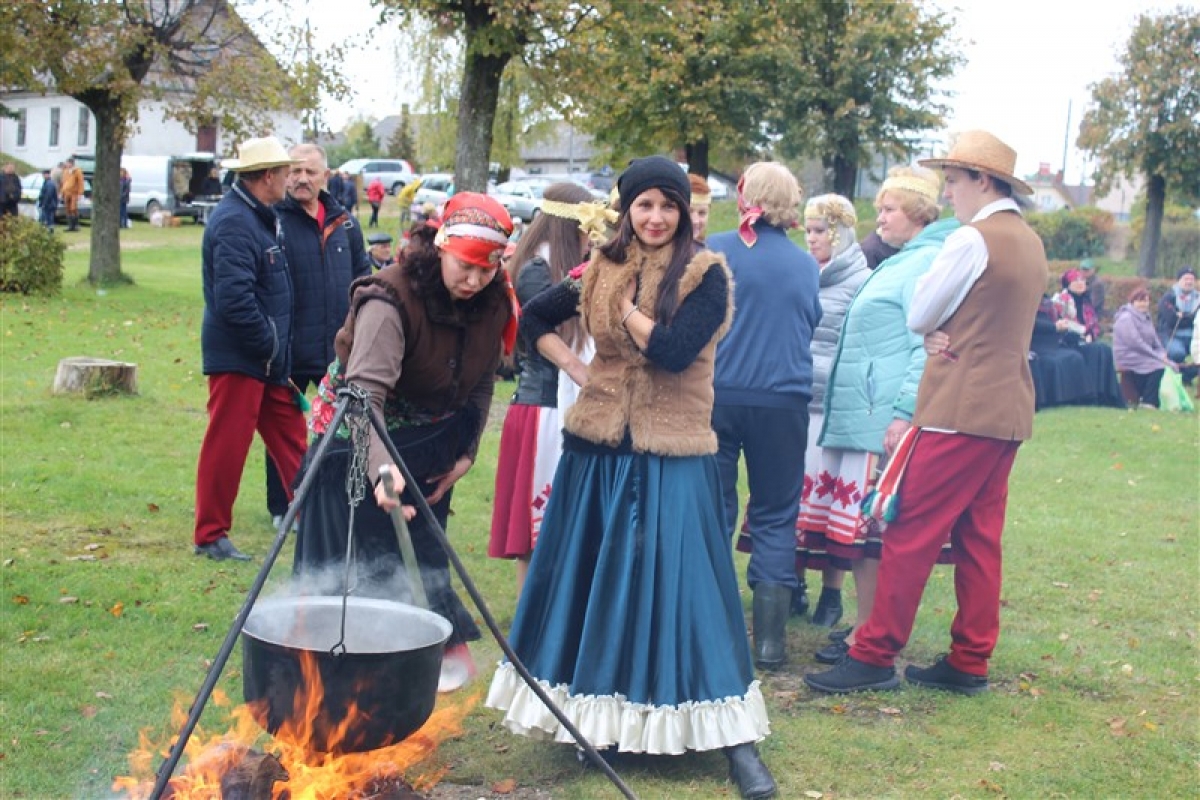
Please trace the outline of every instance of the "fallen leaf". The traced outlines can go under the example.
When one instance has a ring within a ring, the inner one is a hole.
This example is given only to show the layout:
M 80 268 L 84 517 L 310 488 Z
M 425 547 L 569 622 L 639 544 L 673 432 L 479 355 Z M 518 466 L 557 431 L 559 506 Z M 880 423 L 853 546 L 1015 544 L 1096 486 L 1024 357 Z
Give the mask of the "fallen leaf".
M 1124 735 L 1125 731 L 1126 719 L 1113 717 L 1107 720 L 1110 732 L 1116 735 Z
M 1070 638 L 1070 634 L 1064 632 L 1059 634 L 1058 639 L 1061 641 L 1068 641 Z
M 95 717 L 98 712 L 98 708 L 95 705 L 84 705 L 80 712 L 84 718 L 90 718 Z
M 823 797 L 823 793 L 819 791 L 813 790 L 806 790 L 804 793 L 805 797 L 810 798 L 813 800 L 819 800 Z
M 156 504 L 151 502 L 147 504 L 147 510 L 152 513 L 160 512 L 160 507 Z
M 74 604 L 79 602 L 77 597 L 71 596 L 64 596 L 59 599 L 60 604 Z
M 119 618 L 123 615 L 124 604 L 121 602 L 117 602 L 109 609 L 109 613 L 115 617 Z
M 1133 675 L 1133 668 L 1131 664 L 1123 664 L 1121 668 L 1121 672 L 1126 675 Z
M 507 778 L 491 784 L 491 790 L 498 794 L 511 794 L 516 788 L 516 781 L 512 778 Z
M 12 599 L 15 604 L 21 605 L 25 605 L 30 602 L 28 597 L 24 595 L 14 595 Z
M 979 784 L 982 788 L 990 792 L 999 794 L 1004 792 L 1003 791 L 1002 787 L 995 783 L 984 779 L 980 779 Z
M 99 691 L 95 693 L 96 697 L 100 699 L 113 699 L 112 695 L 107 692 Z
M 93 562 L 98 560 L 97 556 L 93 555 L 79 555 L 70 557 L 66 560 L 80 561 L 85 562 Z
M 895 716 L 901 715 L 901 710 L 897 708 L 893 707 L 882 707 L 878 709 L 882 713 L 886 715 Z
M 842 704 L 836 704 L 831 707 L 832 713 L 840 715 L 846 713 L 848 709 L 846 705 Z
M 209 626 L 207 623 L 197 623 L 192 626 L 193 631 L 204 631 L 208 630 Z
M 1052 582 L 1053 587 L 1062 588 L 1069 588 L 1070 584 L 1065 582 L 1056 581 Z
M 1096 602 L 1100 597 L 1103 593 L 1103 591 L 1098 589 L 1094 589 L 1089 593 L 1088 600 L 1091 602 Z
M 993 761 L 989 763 L 989 771 L 1003 771 L 1007 767 L 1001 762 Z
M 103 547 L 104 545 L 97 543 L 88 543 L 84 548 L 85 550 L 90 551 L 94 551 L 99 549 Z
M 14 563 L 14 559 L 10 558 L 4 560 L 3 565 L 4 567 L 8 567 L 13 565 Z
M 1153 731 L 1157 730 L 1157 724 L 1153 722 L 1147 721 L 1142 724 L 1144 728 L 1149 731 Z

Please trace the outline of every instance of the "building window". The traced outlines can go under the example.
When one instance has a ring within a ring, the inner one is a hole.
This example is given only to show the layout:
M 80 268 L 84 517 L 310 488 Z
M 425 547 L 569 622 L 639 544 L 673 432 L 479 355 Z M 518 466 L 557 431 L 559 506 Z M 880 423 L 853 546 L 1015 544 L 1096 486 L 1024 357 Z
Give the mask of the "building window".
M 23 149 L 26 145 L 27 127 L 27 109 L 20 109 L 17 113 L 17 127 L 16 146 Z
M 60 114 L 60 108 L 55 107 L 50 109 L 49 147 L 53 148 L 57 148 L 59 144 Z
M 80 147 L 87 147 L 89 140 L 89 134 L 90 112 L 86 107 L 80 106 L 79 111 L 77 145 Z

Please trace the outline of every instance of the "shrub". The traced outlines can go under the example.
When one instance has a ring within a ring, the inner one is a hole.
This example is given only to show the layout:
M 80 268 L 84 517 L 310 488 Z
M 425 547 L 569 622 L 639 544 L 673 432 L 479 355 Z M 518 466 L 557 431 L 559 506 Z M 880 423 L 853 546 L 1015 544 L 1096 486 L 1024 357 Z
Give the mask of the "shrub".
M 1072 260 L 1103 255 L 1106 250 L 1108 237 L 1115 227 L 1112 214 L 1091 207 L 1070 210 L 1064 209 L 1048 213 L 1031 212 L 1027 216 L 1028 222 L 1042 239 L 1049 259 Z
M 27 294 L 55 295 L 61 291 L 64 271 L 63 257 L 66 248 L 63 241 L 34 220 L 20 216 L 0 216 L 0 291 Z
M 1164 221 L 1161 229 L 1155 274 L 1162 277 L 1174 278 L 1179 270 L 1185 266 L 1200 267 L 1200 221 L 1191 219 L 1184 221 Z M 1131 243 L 1131 257 L 1136 260 L 1140 251 L 1144 225 L 1136 225 Z

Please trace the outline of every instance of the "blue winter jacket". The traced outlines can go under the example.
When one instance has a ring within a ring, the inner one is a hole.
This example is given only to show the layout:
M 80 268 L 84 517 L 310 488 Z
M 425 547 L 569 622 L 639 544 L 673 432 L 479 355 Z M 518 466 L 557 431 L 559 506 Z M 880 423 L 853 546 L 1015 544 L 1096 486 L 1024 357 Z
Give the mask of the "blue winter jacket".
M 272 208 L 259 202 L 239 179 L 207 218 L 202 244 L 202 273 L 205 308 L 202 325 L 201 340 L 204 374 L 239 373 L 273 384 L 285 384 L 291 373 L 290 353 L 292 330 L 293 296 L 291 279 L 280 243 L 277 218 Z
M 371 270 L 359 222 L 326 192 L 321 191 L 318 198 L 325 210 L 324 229 L 319 231 L 317 221 L 296 201 L 289 196 L 275 206 L 281 225 L 283 246 L 292 279 L 294 320 L 292 340 L 292 376 L 321 377 L 334 359 L 333 339 L 345 322 L 349 308 L 349 288 L 352 280 L 370 274 Z
M 908 311 L 918 278 L 927 272 L 949 233 L 958 228 L 960 223 L 951 217 L 931 223 L 869 275 L 852 300 L 845 318 L 825 393 L 823 426 L 819 446 L 882 454 L 885 429 L 895 419 L 911 420 L 915 407 L 918 387 L 926 359 L 922 336 L 907 329 Z
M 821 318 L 818 283 L 819 268 L 814 258 L 791 241 L 784 231 L 760 221 L 754 225 L 759 237 L 753 247 L 746 247 L 735 230 L 713 235 L 706 240 L 708 250 L 725 254 L 734 279 L 735 312 L 731 328 L 717 348 L 714 380 L 715 404 L 794 409 L 805 408 L 812 395 L 813 364 L 810 349 L 814 329 Z

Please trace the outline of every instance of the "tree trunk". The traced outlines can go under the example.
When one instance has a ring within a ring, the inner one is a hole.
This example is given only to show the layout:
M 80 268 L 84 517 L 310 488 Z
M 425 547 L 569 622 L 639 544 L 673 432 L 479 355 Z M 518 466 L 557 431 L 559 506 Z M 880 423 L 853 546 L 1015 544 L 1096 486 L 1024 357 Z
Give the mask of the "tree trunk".
M 709 174 L 709 144 L 707 138 L 702 137 L 697 142 L 690 142 L 685 145 L 685 151 L 688 164 L 688 172 L 707 178 Z
M 95 173 L 92 178 L 91 247 L 88 281 L 93 285 L 102 285 L 128 281 L 121 270 L 119 233 L 120 215 L 120 163 L 123 150 L 123 126 L 118 101 L 107 104 L 97 104 L 90 109 L 96 118 L 96 138 Z
M 1158 249 L 1164 212 L 1165 196 L 1165 180 L 1163 175 L 1149 175 L 1147 186 L 1147 205 L 1138 263 L 1138 275 L 1144 278 L 1155 278 L 1158 258 Z
M 501 79 L 505 66 L 511 58 L 510 54 L 481 55 L 478 51 L 482 48 L 476 40 L 481 31 L 468 27 L 466 34 L 467 54 L 459 101 L 458 128 L 455 163 L 455 190 L 485 192 L 488 182 L 489 162 L 493 139 L 493 130 L 498 104 Z
M 858 169 L 857 164 L 839 153 L 834 155 L 832 167 L 833 192 L 849 199 L 854 200 Z

